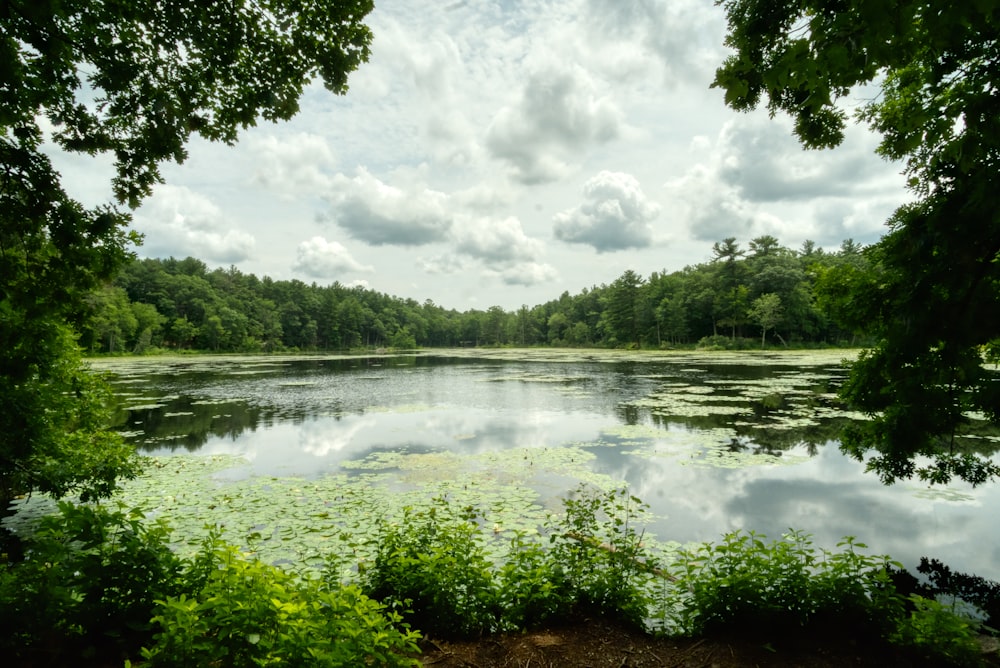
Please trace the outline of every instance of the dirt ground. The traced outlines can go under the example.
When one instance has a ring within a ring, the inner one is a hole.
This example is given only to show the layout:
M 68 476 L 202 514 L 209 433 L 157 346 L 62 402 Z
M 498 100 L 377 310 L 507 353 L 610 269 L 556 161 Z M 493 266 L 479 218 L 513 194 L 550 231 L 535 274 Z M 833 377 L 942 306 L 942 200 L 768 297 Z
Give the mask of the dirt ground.
M 632 668 L 658 667 L 739 668 L 760 666 L 816 668 L 853 667 L 892 668 L 936 665 L 926 659 L 886 645 L 862 646 L 847 639 L 805 637 L 789 638 L 779 645 L 739 638 L 657 639 L 601 619 L 587 619 L 566 627 L 525 634 L 498 635 L 472 641 L 461 642 L 425 639 L 421 658 L 424 666 L 442 668 Z M 989 666 L 1000 666 L 1000 660 L 995 650 L 983 655 Z

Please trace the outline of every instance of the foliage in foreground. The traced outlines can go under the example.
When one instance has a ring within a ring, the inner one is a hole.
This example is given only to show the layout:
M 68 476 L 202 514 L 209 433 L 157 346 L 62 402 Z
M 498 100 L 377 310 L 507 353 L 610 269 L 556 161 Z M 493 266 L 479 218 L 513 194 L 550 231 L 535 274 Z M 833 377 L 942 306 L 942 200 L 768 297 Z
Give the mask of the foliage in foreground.
M 848 328 L 863 327 L 876 341 L 854 366 L 841 395 L 873 419 L 844 437 L 845 451 L 863 461 L 887 483 L 916 476 L 936 484 L 956 477 L 978 485 L 1000 476 L 1000 466 L 954 439 L 968 426 L 968 412 L 979 412 L 993 425 L 1000 424 L 1000 387 L 996 372 L 983 367 L 983 351 L 995 350 L 1000 340 L 1000 222 L 995 201 L 1000 174 L 1000 3 L 994 0 L 945 5 L 938 0 L 843 2 L 839 0 L 717 0 L 727 15 L 726 45 L 733 50 L 717 70 L 713 86 L 723 89 L 727 106 L 745 112 L 765 105 L 773 116 L 784 111 L 794 122 L 794 132 L 805 148 L 832 148 L 844 142 L 847 117 L 845 99 L 864 97 L 856 118 L 882 137 L 877 152 L 884 158 L 901 162 L 913 201 L 902 205 L 889 217 L 887 234 L 864 254 L 875 271 L 865 272 L 851 266 L 833 267 L 819 278 Z M 877 90 L 858 95 L 859 87 L 872 87 Z
M 143 648 L 142 655 L 149 665 L 166 668 L 199 665 L 224 665 L 237 668 L 267 665 L 283 665 L 328 667 L 348 667 L 361 665 L 414 666 L 418 635 L 401 622 L 401 617 L 361 593 L 357 586 L 326 587 L 318 580 L 299 577 L 275 567 L 245 557 L 213 534 L 194 561 L 188 574 L 192 592 L 159 600 L 152 622 L 158 627 L 152 647 Z
M 317 579 L 307 579 L 246 557 L 212 535 L 192 560 L 181 560 L 167 546 L 167 530 L 160 523 L 144 522 L 137 512 L 111 511 L 100 506 L 77 506 L 63 502 L 57 515 L 45 518 L 33 536 L 26 540 L 23 559 L 6 563 L 0 573 L 0 624 L 5 629 L 0 645 L 4 654 L 34 665 L 53 665 L 86 657 L 142 657 L 145 665 L 161 667 L 290 665 L 324 667 L 351 667 L 360 665 L 413 666 L 418 634 L 407 628 L 396 615 L 351 586 L 326 587 Z
M 566 513 L 543 528 L 549 544 L 520 532 L 514 535 L 505 558 L 498 563 L 490 558 L 486 543 L 490 540 L 471 508 L 452 510 L 444 503 L 421 514 L 408 509 L 403 523 L 383 526 L 378 534 L 374 563 L 362 573 L 362 588 L 371 596 L 407 610 L 406 617 L 416 627 L 433 634 L 471 637 L 495 631 L 533 628 L 549 622 L 569 620 L 582 613 L 608 614 L 641 626 L 648 602 L 640 584 L 650 577 L 652 557 L 641 544 L 641 536 L 634 528 L 637 512 L 644 508 L 639 500 L 618 489 L 604 496 L 586 495 L 564 501 Z M 328 569 L 328 577 L 336 577 L 337 568 Z
M 119 438 L 95 417 L 101 406 L 76 354 L 72 330 L 90 308 L 91 294 L 113 279 L 129 260 L 141 236 L 128 229 L 131 217 L 119 207 L 137 208 L 161 180 L 161 163 L 185 161 L 187 143 L 193 134 L 210 141 L 236 142 L 240 131 L 263 121 L 289 120 L 298 110 L 298 100 L 308 84 L 320 80 L 331 93 L 346 93 L 348 75 L 368 59 L 372 34 L 363 21 L 373 8 L 372 0 L 315 0 L 252 2 L 38 2 L 34 0 L 5 0 L 0 8 L 0 173 L 0 414 L 0 513 L 14 495 L 38 490 L 60 495 L 73 491 L 107 497 L 116 479 L 135 471 Z M 116 202 L 87 208 L 67 193 L 50 158 L 53 148 L 80 158 L 111 158 L 115 169 L 110 186 Z
M 864 545 L 848 537 L 834 552 L 814 548 L 807 535 L 792 531 L 775 542 L 745 531 L 728 534 L 720 541 L 669 554 L 647 546 L 640 528 L 644 505 L 621 489 L 601 494 L 582 493 L 564 501 L 565 513 L 551 519 L 538 536 L 518 532 L 509 542 L 483 523 L 472 508 L 457 509 L 443 500 L 426 512 L 409 512 L 402 523 L 383 526 L 374 540 L 374 559 L 359 572 L 358 583 L 342 583 L 343 565 L 333 560 L 321 576 L 289 572 L 246 556 L 211 532 L 196 556 L 183 561 L 167 548 L 167 531 L 161 523 L 143 522 L 139 513 L 62 503 L 59 514 L 45 519 L 33 536 L 26 537 L 23 559 L 9 559 L 0 573 L 0 620 L 7 632 L 0 641 L 4 654 L 36 663 L 74 656 L 141 657 L 141 665 L 170 667 L 191 665 L 416 666 L 418 628 L 433 635 L 473 637 L 499 631 L 529 629 L 595 614 L 613 616 L 655 633 L 679 635 L 738 633 L 776 644 L 805 630 L 823 632 L 829 637 L 858 637 L 910 647 L 921 659 L 949 665 L 977 665 L 979 657 L 975 635 L 980 626 L 933 598 L 901 594 L 894 584 L 892 564 L 885 556 L 863 555 Z
M 606 614 L 658 633 L 680 635 L 735 633 L 778 644 L 807 631 L 829 637 L 892 643 L 911 649 L 919 659 L 946 665 L 977 665 L 980 660 L 976 633 L 980 625 L 934 599 L 917 595 L 905 596 L 897 590 L 892 576 L 900 565 L 883 556 L 863 554 L 864 545 L 847 536 L 835 552 L 815 548 L 806 533 L 790 532 L 774 542 L 752 532 L 732 532 L 716 544 L 707 543 L 669 556 L 646 547 L 636 525 L 645 506 L 620 489 L 603 495 L 585 495 L 565 501 L 565 514 L 543 528 L 549 543 L 519 533 L 513 538 L 505 558 L 497 565 L 489 558 L 490 533 L 469 509 L 456 511 L 443 505 L 421 514 L 409 513 L 405 522 L 384 527 L 378 538 L 377 557 L 363 575 L 363 590 L 388 604 L 407 609 L 404 618 L 431 634 L 473 636 L 500 630 L 526 629 L 577 618 L 582 614 Z
M 168 547 L 168 531 L 162 523 L 144 521 L 140 513 L 60 502 L 58 514 L 43 518 L 33 535 L 25 541 L 23 559 L 14 560 L 16 544 L 5 545 L 0 581 L 0 627 L 5 628 L 0 644 L 3 654 L 23 657 L 44 656 L 58 650 L 69 656 L 85 656 L 110 647 L 123 652 L 133 651 L 150 633 L 155 600 L 181 591 L 183 563 Z

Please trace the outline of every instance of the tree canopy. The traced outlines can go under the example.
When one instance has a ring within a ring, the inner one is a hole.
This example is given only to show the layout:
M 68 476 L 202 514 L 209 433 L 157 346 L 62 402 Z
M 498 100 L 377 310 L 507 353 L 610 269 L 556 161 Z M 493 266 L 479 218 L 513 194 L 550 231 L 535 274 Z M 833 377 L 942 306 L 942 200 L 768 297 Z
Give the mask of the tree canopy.
M 211 269 L 198 258 L 134 260 L 110 283 L 89 295 L 79 328 L 81 344 L 92 353 L 150 352 L 155 349 L 196 349 L 220 352 L 319 350 L 420 346 L 495 345 L 540 345 L 657 348 L 692 345 L 731 348 L 753 348 L 751 337 L 799 345 L 855 345 L 867 336 L 865 328 L 843 320 L 849 313 L 834 294 L 819 293 L 817 278 L 836 275 L 845 264 L 869 281 L 874 271 L 853 240 L 846 240 L 839 251 L 830 252 L 809 243 L 807 253 L 792 251 L 770 236 L 749 240 L 750 248 L 768 248 L 747 258 L 735 238 L 725 239 L 733 259 L 715 259 L 671 272 L 653 272 L 646 278 L 629 269 L 616 279 L 540 304 L 507 311 L 499 306 L 461 312 L 434 304 L 391 296 L 358 286 L 306 284 L 298 280 L 276 280 L 244 273 L 234 267 Z M 756 299 L 769 294 L 780 303 L 780 314 L 768 318 L 765 332 L 752 308 Z
M 317 77 L 335 94 L 347 91 L 347 75 L 368 58 L 371 33 L 361 21 L 372 9 L 372 0 L 237 0 L 230 2 L 71 0 L 11 0 L 0 5 L 0 277 L 0 402 L 6 407 L 0 425 L 0 490 L 4 495 L 35 488 L 61 493 L 81 487 L 104 494 L 117 473 L 131 470 L 125 451 L 99 429 L 99 398 L 81 371 L 68 325 L 81 315 L 88 292 L 111 277 L 126 263 L 138 236 L 128 231 L 129 214 L 118 207 L 136 207 L 160 179 L 159 165 L 166 160 L 183 161 L 191 134 L 229 143 L 260 119 L 279 121 L 294 116 L 303 87 Z M 67 195 L 47 154 L 53 145 L 67 152 L 112 156 L 115 170 L 112 186 L 117 202 L 88 209 Z M 101 461 L 101 447 L 107 456 L 100 469 L 76 464 Z M 95 474 L 103 481 L 96 487 L 88 487 Z M 64 396 L 77 397 L 77 402 L 55 401 Z
M 764 105 L 773 114 L 784 111 L 794 120 L 794 132 L 806 148 L 828 148 L 841 144 L 849 116 L 842 102 L 857 86 L 868 85 L 879 91 L 857 111 L 857 118 L 883 137 L 877 151 L 887 159 L 901 161 L 916 201 L 899 208 L 890 219 L 885 237 L 866 252 L 876 274 L 860 274 L 848 263 L 825 277 L 825 283 L 843 318 L 872 333 L 877 341 L 854 366 L 842 395 L 874 419 L 865 427 L 845 434 L 844 448 L 861 460 L 874 451 L 867 464 L 887 483 L 914 476 L 933 482 L 946 482 L 955 476 L 978 484 L 1000 475 L 1000 467 L 960 446 L 956 439 L 974 411 L 1000 424 L 1000 382 L 995 371 L 984 367 L 984 351 L 995 350 L 1000 340 L 1000 210 L 995 203 L 1000 187 L 1000 1 L 988 0 L 960 3 L 922 0 L 720 0 L 729 20 L 726 44 L 734 50 L 717 71 L 714 86 L 724 89 L 726 104 L 744 112 Z

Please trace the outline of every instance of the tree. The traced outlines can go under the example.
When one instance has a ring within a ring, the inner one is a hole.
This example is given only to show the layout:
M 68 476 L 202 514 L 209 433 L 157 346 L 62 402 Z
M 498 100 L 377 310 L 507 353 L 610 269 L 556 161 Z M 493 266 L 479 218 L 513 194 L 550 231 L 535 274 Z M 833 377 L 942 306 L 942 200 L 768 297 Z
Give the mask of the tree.
M 565 332 L 570 327 L 570 321 L 563 312 L 555 312 L 549 318 L 547 322 L 548 339 L 550 343 L 555 343 L 562 340 Z
M 632 270 L 626 270 L 621 276 L 612 283 L 608 290 L 604 313 L 605 325 L 609 332 L 610 336 L 622 344 L 631 343 L 638 347 L 640 346 L 639 322 L 640 318 L 640 288 L 644 284 L 644 280 Z
M 750 294 L 747 286 L 741 284 L 720 293 L 716 293 L 715 306 L 716 319 L 719 325 L 731 327 L 731 339 L 735 341 L 738 328 L 741 328 L 746 321 L 749 298 Z
M 754 258 L 760 258 L 774 255 L 780 252 L 787 253 L 787 250 L 782 248 L 778 239 L 771 235 L 763 235 L 753 239 L 749 242 L 749 246 Z
M 745 251 L 740 249 L 735 237 L 729 237 L 720 242 L 715 242 L 712 247 L 713 255 L 713 262 L 719 262 L 723 263 L 726 280 L 725 284 L 727 289 L 735 287 L 739 280 L 739 259 L 745 255 Z
M 767 330 L 776 328 L 781 322 L 783 318 L 783 313 L 782 302 L 780 296 L 774 293 L 767 293 L 754 300 L 749 309 L 748 316 L 751 320 L 759 325 L 762 329 L 761 340 L 761 348 L 763 349 L 765 344 Z
M 795 134 L 807 148 L 835 147 L 843 140 L 847 113 L 840 103 L 859 84 L 881 88 L 859 111 L 858 118 L 883 136 L 878 152 L 888 159 L 902 161 L 915 202 L 900 207 L 889 220 L 887 236 L 867 252 L 878 273 L 877 281 L 862 281 L 872 292 L 853 295 L 852 321 L 865 323 L 877 341 L 854 365 L 841 393 L 850 403 L 873 417 L 868 425 L 844 434 L 844 450 L 861 460 L 874 451 L 867 465 L 887 483 L 915 476 L 937 483 L 956 477 L 978 484 L 1000 475 L 1000 467 L 975 452 L 960 438 L 969 424 L 969 411 L 980 411 L 992 425 L 1000 424 L 1000 386 L 996 371 L 984 369 L 982 350 L 1000 341 L 1000 215 L 994 201 L 1000 185 L 1000 12 L 997 0 L 946 5 L 933 0 L 794 0 L 778 3 L 767 0 L 721 0 L 728 17 L 727 45 L 736 50 L 719 68 L 713 85 L 724 89 L 726 103 L 737 110 L 751 110 L 764 102 L 771 113 L 785 112 L 793 118 Z M 929 457 L 931 463 L 917 467 L 917 456 Z
M 506 334 L 506 326 L 508 315 L 504 309 L 500 306 L 494 305 L 487 310 L 482 327 L 482 334 L 486 344 L 501 345 L 507 343 Z
M 675 294 L 663 298 L 656 310 L 657 319 L 661 326 L 663 335 L 667 337 L 671 343 L 676 344 L 686 339 L 688 335 L 687 318 L 687 310 L 682 294 Z
M 126 342 L 132 339 L 138 326 L 138 322 L 124 290 L 112 287 L 106 287 L 89 294 L 85 300 L 90 309 L 81 327 L 85 339 L 89 339 L 87 348 L 93 352 L 119 352 L 125 349 Z
M 60 493 L 81 487 L 96 494 L 109 493 L 116 474 L 134 471 L 119 443 L 98 421 L 100 396 L 75 355 L 69 323 L 80 318 L 86 294 L 112 277 L 125 264 L 138 237 L 126 229 L 130 218 L 118 206 L 136 207 L 160 179 L 159 164 L 166 160 L 183 161 L 191 134 L 232 144 L 240 131 L 262 119 L 276 121 L 294 116 L 303 87 L 319 76 L 333 93 L 346 92 L 348 74 L 367 59 L 371 35 L 361 21 L 372 8 L 372 0 L 272 0 L 220 2 L 116 2 L 11 0 L 0 5 L 0 263 L 0 402 L 5 408 L 0 423 L 0 477 L 4 495 L 33 488 Z M 54 128 L 51 138 L 62 150 L 90 155 L 109 154 L 114 161 L 113 191 L 118 204 L 87 209 L 67 195 L 43 147 L 46 127 Z M 83 465 L 85 460 L 100 463 L 101 470 Z

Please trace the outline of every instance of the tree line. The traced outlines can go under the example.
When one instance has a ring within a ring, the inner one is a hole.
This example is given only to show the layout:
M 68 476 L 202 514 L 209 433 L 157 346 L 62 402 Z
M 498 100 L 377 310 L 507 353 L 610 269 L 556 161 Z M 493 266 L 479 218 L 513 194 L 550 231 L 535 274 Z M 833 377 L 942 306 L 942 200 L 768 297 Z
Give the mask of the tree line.
M 323 286 L 295 280 L 279 281 L 244 273 L 234 267 L 210 270 L 199 258 L 133 260 L 110 282 L 90 294 L 78 321 L 82 346 L 91 353 L 142 353 L 157 349 L 233 352 L 262 352 L 499 345 L 658 348 L 704 345 L 734 347 L 771 343 L 787 345 L 857 344 L 865 334 L 842 326 L 835 287 L 844 277 L 868 274 L 873 270 L 861 246 L 848 238 L 832 253 L 807 240 L 798 251 L 785 247 L 772 235 L 752 238 L 744 249 L 734 236 L 713 244 L 711 260 L 672 272 L 654 272 L 646 278 L 629 269 L 613 281 L 531 307 L 524 305 L 512 312 L 499 306 L 461 311 L 336 282 Z

